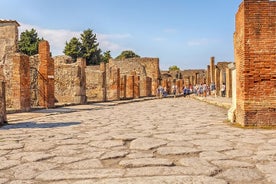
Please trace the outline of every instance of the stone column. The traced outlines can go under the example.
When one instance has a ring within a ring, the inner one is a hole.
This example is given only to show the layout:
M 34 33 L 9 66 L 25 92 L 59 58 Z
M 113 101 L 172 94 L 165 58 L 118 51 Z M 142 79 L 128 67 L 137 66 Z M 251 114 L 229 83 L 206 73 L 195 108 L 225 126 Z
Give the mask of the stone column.
M 107 100 L 112 100 L 110 101 L 116 100 L 120 100 L 120 69 L 118 68 L 110 68 L 110 73 L 109 77 L 108 90 Z
M 215 57 L 211 57 L 210 60 L 210 78 L 211 82 L 215 82 L 215 67 L 216 69 L 215 62 Z
M 106 67 L 106 63 L 102 62 L 100 64 L 100 70 L 102 73 L 103 78 L 102 89 L 102 95 L 103 99 L 102 99 L 104 102 L 107 101 L 107 82 Z
M 210 65 L 207 65 L 207 73 L 206 78 L 207 76 L 206 81 L 207 85 L 210 85 L 211 83 L 211 74 Z
M 231 91 L 232 97 L 232 102 L 231 107 L 228 111 L 228 120 L 233 123 L 235 122 L 236 117 L 235 112 L 236 114 L 236 68 L 234 63 L 232 63 L 228 65 L 228 67 L 231 73 L 232 74 L 228 76 L 231 76 L 231 83 L 232 85 L 231 84 L 232 93 Z
M 140 98 L 140 76 L 135 75 L 134 78 L 134 98 Z
M 216 67 L 215 70 L 215 79 L 216 93 L 217 96 L 221 96 L 220 87 L 220 72 L 219 68 Z
M 135 98 L 134 97 L 134 76 L 132 75 L 128 76 L 127 75 L 127 80 L 126 85 L 127 83 L 126 88 L 126 98 L 131 99 Z
M 232 69 L 228 67 L 227 69 L 226 67 L 226 97 L 231 98 L 232 96 Z
M 121 92 L 120 93 L 121 99 L 126 99 L 126 86 L 127 76 L 125 75 L 124 74 L 121 78 L 121 84 L 120 82 L 121 86 Z
M 41 41 L 39 44 L 39 56 L 40 64 L 38 72 L 39 72 L 38 80 L 39 98 L 39 105 L 48 108 L 53 108 L 54 106 L 55 101 L 54 94 L 54 60 L 51 58 L 50 53 L 50 47 L 48 42 L 46 41 Z
M 15 54 L 13 57 L 13 67 L 12 74 L 13 72 L 13 77 L 11 80 L 11 85 L 13 94 L 11 99 L 14 108 L 18 110 L 25 111 L 29 111 L 31 107 L 31 101 L 30 80 L 30 65 L 29 58 L 27 55 L 19 54 Z
M 7 123 L 6 108 L 6 100 L 5 95 L 6 97 L 5 86 L 5 81 L 4 77 L 3 66 L 0 66 L 0 127 L 6 123 Z
M 146 96 L 148 97 L 152 96 L 152 89 L 151 91 L 152 83 L 152 78 L 148 77 L 146 77 Z
M 77 103 L 81 104 L 85 104 L 87 103 L 86 92 L 86 76 L 85 72 L 86 64 L 86 59 L 82 58 L 78 58 L 76 62 L 80 70 L 79 75 L 80 75 L 79 78 L 80 79 L 79 83 L 76 87 L 76 93 L 74 102 Z

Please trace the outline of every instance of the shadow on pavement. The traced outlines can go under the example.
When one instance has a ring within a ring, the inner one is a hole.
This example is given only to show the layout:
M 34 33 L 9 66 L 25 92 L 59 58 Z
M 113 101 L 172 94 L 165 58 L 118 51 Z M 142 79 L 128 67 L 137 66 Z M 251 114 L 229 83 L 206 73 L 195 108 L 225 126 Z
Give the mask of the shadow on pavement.
M 7 130 L 12 129 L 13 129 L 30 128 L 28 129 L 36 128 L 42 128 L 40 129 L 47 128 L 51 128 L 64 127 L 69 126 L 78 125 L 81 123 L 79 122 L 62 122 L 48 123 L 44 123 L 28 122 L 24 122 L 22 123 L 10 124 L 6 124 L 2 127 L 0 127 L 0 130 L 3 129 Z

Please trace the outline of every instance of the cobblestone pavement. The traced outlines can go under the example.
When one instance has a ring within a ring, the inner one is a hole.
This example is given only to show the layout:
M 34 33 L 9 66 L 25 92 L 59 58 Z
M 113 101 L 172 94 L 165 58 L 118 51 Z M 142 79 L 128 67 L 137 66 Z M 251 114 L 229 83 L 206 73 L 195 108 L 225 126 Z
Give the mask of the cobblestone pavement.
M 225 124 L 227 110 L 222 108 L 189 98 L 167 98 L 113 106 L 101 104 L 95 105 L 79 106 L 55 109 L 56 113 L 50 113 L 46 116 L 34 116 L 24 121 L 14 121 L 9 125 L 0 128 L 0 184 L 10 183 L 14 184 L 51 183 L 62 184 L 109 183 L 114 184 L 118 183 L 153 184 L 167 183 L 204 184 L 244 184 L 248 183 L 263 184 L 276 183 L 276 130 L 238 129 Z

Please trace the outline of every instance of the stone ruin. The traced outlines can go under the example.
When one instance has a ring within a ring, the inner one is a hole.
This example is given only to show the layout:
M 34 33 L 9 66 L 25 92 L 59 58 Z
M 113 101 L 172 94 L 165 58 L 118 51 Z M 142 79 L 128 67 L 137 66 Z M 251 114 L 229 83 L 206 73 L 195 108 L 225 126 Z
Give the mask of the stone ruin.
M 28 111 L 32 108 L 40 107 L 49 108 L 55 107 L 55 105 L 72 104 L 84 104 L 90 101 L 107 101 L 145 97 L 155 95 L 155 91 L 160 77 L 159 62 L 159 58 L 136 58 L 124 60 L 110 60 L 109 63 L 103 63 L 99 66 L 86 66 L 86 61 L 82 58 L 78 58 L 74 63 L 70 57 L 64 56 L 51 57 L 50 46 L 46 40 L 39 43 L 39 54 L 30 57 L 18 52 L 17 44 L 18 38 L 18 28 L 19 24 L 15 21 L 5 20 L 0 20 L 0 41 L 1 46 L 0 55 L 0 104 L 1 124 L 7 121 L 6 116 L 6 108 L 10 111 Z
M 162 86 L 167 88 L 168 89 L 168 93 L 172 93 L 172 87 L 173 85 L 177 85 L 177 93 L 182 93 L 182 90 L 183 86 L 187 86 L 188 88 L 191 84 L 193 86 L 198 84 L 202 84 L 206 82 L 206 71 L 203 69 L 196 69 L 192 70 L 191 68 L 191 70 L 171 71 L 161 71 L 162 85 Z
M 217 95 L 222 82 L 226 83 L 227 97 L 233 97 L 233 102 L 230 111 L 231 121 L 235 121 L 243 126 L 276 126 L 276 23 L 276 2 L 271 0 L 243 0 L 236 15 L 236 30 L 234 36 L 235 63 L 223 62 L 214 63 L 214 57 L 212 57 L 206 71 L 184 71 L 176 73 L 162 72 L 162 81 L 158 58 L 137 58 L 125 61 L 111 60 L 108 64 L 103 63 L 99 66 L 85 66 L 85 61 L 81 58 L 75 63 L 70 63 L 70 59 L 51 58 L 49 44 L 46 40 L 39 44 L 39 55 L 30 57 L 23 54 L 17 53 L 18 25 L 17 21 L 0 20 L 0 90 L 0 124 L 7 122 L 6 113 L 6 107 L 21 111 L 28 111 L 31 107 L 38 106 L 49 108 L 54 107 L 56 103 L 71 103 L 82 104 L 88 101 L 103 101 L 136 98 L 155 95 L 157 86 L 161 84 L 169 88 L 174 83 L 178 85 L 180 90 L 183 85 L 206 82 L 208 84 L 213 81 L 217 86 Z

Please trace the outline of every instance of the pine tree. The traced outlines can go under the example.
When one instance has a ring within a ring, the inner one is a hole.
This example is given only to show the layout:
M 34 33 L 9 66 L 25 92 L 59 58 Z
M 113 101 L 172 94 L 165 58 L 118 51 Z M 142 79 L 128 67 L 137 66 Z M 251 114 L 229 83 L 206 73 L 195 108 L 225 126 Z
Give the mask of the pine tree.
M 30 31 L 28 30 L 25 31 L 20 34 L 20 39 L 18 43 L 19 50 L 20 52 L 30 56 L 37 54 L 38 54 L 38 47 L 39 43 L 42 39 L 39 38 L 37 33 L 35 29 L 32 28 Z

